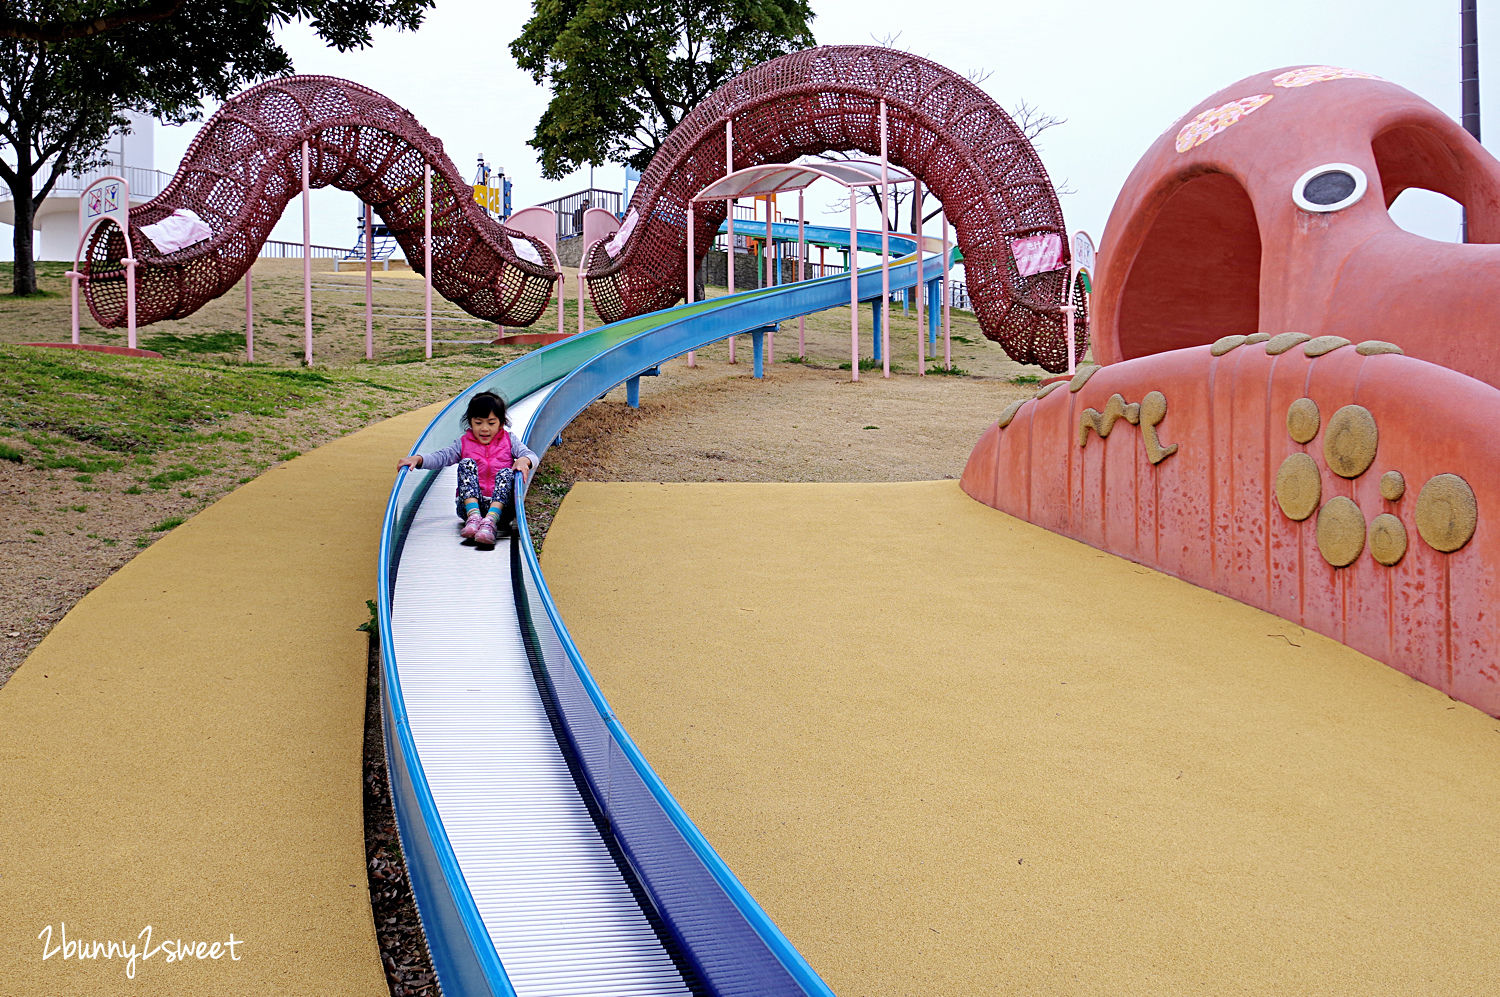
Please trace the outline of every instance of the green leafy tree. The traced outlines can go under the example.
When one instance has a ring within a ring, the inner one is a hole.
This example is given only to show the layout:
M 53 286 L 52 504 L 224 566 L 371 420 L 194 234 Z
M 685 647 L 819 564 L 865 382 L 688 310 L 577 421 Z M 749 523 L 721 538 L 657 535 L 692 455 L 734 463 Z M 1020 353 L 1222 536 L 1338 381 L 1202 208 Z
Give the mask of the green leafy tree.
M 432 0 L 133 0 L 0 0 L 0 178 L 10 190 L 15 213 L 13 294 L 36 293 L 32 227 L 36 210 L 62 176 L 102 165 L 101 146 L 112 129 L 125 127 L 124 109 L 132 109 L 176 123 L 196 118 L 205 99 L 223 100 L 252 82 L 291 72 L 291 59 L 275 40 L 275 29 L 293 20 L 309 22 L 325 42 L 341 50 L 369 45 L 374 24 L 415 30 Z
M 510 48 L 518 65 L 554 94 L 529 144 L 540 153 L 543 176 L 558 179 L 584 165 L 615 161 L 643 170 L 666 137 L 688 112 L 731 77 L 760 62 L 816 44 L 808 24 L 814 15 L 804 0 L 533 0 L 533 15 Z

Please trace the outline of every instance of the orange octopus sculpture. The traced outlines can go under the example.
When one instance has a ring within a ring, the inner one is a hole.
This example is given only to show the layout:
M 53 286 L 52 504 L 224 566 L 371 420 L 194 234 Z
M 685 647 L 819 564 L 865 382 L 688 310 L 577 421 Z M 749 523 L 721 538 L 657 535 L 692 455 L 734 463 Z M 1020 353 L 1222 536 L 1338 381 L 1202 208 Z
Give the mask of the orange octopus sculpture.
M 1155 142 L 1129 177 L 1110 216 L 1099 257 L 1093 320 L 1096 358 L 1106 363 L 1207 343 L 1231 334 L 1298 332 L 1398 342 L 1409 354 L 1500 385 L 1500 352 L 1488 346 L 1500 323 L 1500 163 L 1450 117 L 1402 87 L 1353 70 L 1316 66 L 1264 72 L 1228 87 L 1194 108 Z M 1390 218 L 1389 205 L 1408 187 L 1432 190 L 1463 204 L 1467 211 L 1469 244 L 1437 242 L 1403 230 Z
M 994 508 L 1237 599 L 1334 638 L 1464 702 L 1500 718 L 1500 464 L 1494 457 L 1500 414 L 1500 352 L 1489 347 L 1500 319 L 1500 165 L 1450 118 L 1402 88 L 1355 71 L 1317 65 L 1256 75 L 1209 98 L 1157 139 L 1128 180 L 1111 215 L 1098 259 L 1093 364 L 1006 409 L 975 446 L 961 481 L 967 494 Z M 1466 206 L 1469 244 L 1436 242 L 1402 230 L 1387 207 L 1407 188 L 1429 188 Z

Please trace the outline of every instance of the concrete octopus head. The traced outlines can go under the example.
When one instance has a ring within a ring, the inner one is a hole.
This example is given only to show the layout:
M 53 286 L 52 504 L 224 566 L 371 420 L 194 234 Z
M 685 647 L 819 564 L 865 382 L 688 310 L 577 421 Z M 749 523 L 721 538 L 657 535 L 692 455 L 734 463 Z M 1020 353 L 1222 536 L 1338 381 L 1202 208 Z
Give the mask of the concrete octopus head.
M 1235 333 L 1292 331 L 1396 342 L 1413 355 L 1500 385 L 1500 353 L 1491 344 L 1500 331 L 1500 198 L 1500 164 L 1447 115 L 1402 87 L 1353 70 L 1319 66 L 1274 70 L 1238 82 L 1193 108 L 1154 143 L 1127 180 L 1110 216 L 1100 252 L 1094 319 L 1096 357 L 1106 363 L 1204 343 Z M 1408 187 L 1436 191 L 1466 206 L 1469 244 L 1437 242 L 1400 229 L 1388 212 L 1389 205 Z

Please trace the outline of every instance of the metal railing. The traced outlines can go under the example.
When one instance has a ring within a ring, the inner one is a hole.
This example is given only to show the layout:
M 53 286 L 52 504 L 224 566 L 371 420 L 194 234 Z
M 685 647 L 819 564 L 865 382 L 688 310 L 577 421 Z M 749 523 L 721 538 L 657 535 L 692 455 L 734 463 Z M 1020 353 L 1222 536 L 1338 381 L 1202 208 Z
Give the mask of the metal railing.
M 262 246 L 258 255 L 262 258 L 295 258 L 299 259 L 303 257 L 303 244 L 299 242 L 291 242 L 275 240 L 267 240 Z M 348 250 L 344 248 L 319 245 L 311 245 L 311 258 L 327 258 L 338 259 L 346 255 Z
M 618 217 L 622 215 L 624 209 L 622 192 L 595 188 L 591 188 L 543 203 L 539 206 L 550 208 L 556 213 L 558 242 L 578 237 L 582 234 L 580 227 L 583 213 L 587 208 L 599 208 L 609 211 Z
M 48 196 L 78 196 L 91 184 L 103 177 L 112 176 L 124 177 L 128 185 L 132 199 L 147 199 L 155 197 L 172 180 L 172 175 L 157 170 L 135 167 L 121 167 L 112 165 L 81 173 L 71 173 L 60 176 Z M 33 191 L 39 191 L 46 181 L 46 171 L 33 178 Z M 0 200 L 9 199 L 12 195 L 8 188 L 0 187 Z

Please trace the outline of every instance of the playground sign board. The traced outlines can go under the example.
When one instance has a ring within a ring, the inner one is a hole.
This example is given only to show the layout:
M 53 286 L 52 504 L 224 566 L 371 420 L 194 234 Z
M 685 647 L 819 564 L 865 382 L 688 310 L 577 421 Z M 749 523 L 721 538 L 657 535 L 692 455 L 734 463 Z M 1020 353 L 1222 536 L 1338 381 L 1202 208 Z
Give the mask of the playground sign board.
M 1087 293 L 1092 293 L 1092 275 L 1095 265 L 1095 247 L 1091 238 L 1085 231 L 1079 230 L 1073 236 L 1072 283 L 1080 284 Z
M 1039 233 L 1034 235 L 1010 240 L 1010 245 L 1020 276 L 1025 277 L 1059 269 L 1063 266 L 1062 256 L 1063 248 L 1062 237 L 1056 233 Z
M 99 179 L 86 188 L 79 200 L 79 232 L 81 237 L 98 222 L 107 219 L 112 220 L 128 233 L 129 192 L 127 182 L 120 177 L 108 176 Z
M 1095 267 L 1095 246 L 1090 236 L 1084 231 L 1080 230 L 1073 235 L 1073 264 L 1076 271 L 1082 271 L 1092 273 Z

